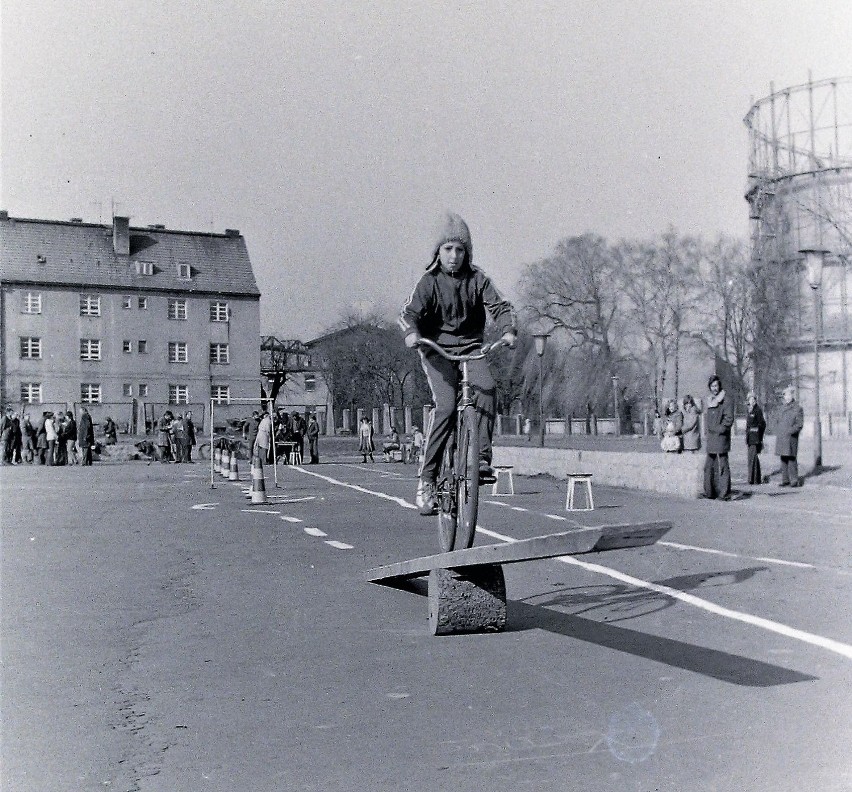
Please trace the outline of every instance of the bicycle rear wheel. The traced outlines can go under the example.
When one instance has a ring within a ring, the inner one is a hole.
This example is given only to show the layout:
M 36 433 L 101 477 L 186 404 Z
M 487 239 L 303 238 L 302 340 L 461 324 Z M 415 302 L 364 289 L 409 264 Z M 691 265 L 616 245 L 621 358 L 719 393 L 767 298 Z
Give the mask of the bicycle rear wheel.
M 455 458 L 457 518 L 456 534 L 453 549 L 465 549 L 473 546 L 478 515 L 479 475 L 479 431 L 478 416 L 473 406 L 467 406 L 463 412 L 461 423 L 457 430 L 457 438 Z

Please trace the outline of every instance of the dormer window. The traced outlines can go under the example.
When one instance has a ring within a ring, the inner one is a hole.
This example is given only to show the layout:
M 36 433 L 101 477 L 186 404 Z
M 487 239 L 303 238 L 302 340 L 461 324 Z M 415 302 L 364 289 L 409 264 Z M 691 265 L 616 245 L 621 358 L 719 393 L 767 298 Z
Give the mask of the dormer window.
M 185 262 L 179 262 L 177 265 L 177 275 L 179 279 L 186 280 L 191 280 L 192 275 L 191 271 L 191 267 L 189 263 Z
M 36 258 L 37 259 L 37 263 L 41 264 L 45 264 L 47 260 L 46 256 L 41 254 L 38 254 Z
M 147 261 L 136 261 L 136 271 L 138 275 L 145 275 L 150 276 L 154 274 L 154 267 L 153 262 Z

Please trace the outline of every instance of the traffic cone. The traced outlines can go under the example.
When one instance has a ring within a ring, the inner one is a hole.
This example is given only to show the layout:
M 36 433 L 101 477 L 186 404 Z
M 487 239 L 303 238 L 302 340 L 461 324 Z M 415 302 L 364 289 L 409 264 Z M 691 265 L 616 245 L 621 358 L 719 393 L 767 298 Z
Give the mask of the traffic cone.
M 263 463 L 259 453 L 256 450 L 252 457 L 251 478 L 252 476 L 251 504 L 265 504 L 268 502 L 266 496 Z
M 221 475 L 225 478 L 227 478 L 229 474 L 230 464 L 230 453 L 228 448 L 224 447 L 222 452 L 221 467 Z
M 237 460 L 237 455 L 235 450 L 230 457 L 228 481 L 239 481 L 239 474 Z

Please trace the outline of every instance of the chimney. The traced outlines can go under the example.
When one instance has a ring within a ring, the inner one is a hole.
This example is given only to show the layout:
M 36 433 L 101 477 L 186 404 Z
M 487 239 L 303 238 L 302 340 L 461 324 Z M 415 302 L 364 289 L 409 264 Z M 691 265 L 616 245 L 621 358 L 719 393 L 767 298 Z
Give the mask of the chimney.
M 113 219 L 113 242 L 116 255 L 129 255 L 129 218 L 116 216 Z
M 0 210 L 0 220 L 5 221 L 9 219 L 8 211 L 6 210 Z
M 240 231 L 236 229 L 226 229 L 225 232 L 225 236 L 228 237 L 239 237 L 240 235 Z

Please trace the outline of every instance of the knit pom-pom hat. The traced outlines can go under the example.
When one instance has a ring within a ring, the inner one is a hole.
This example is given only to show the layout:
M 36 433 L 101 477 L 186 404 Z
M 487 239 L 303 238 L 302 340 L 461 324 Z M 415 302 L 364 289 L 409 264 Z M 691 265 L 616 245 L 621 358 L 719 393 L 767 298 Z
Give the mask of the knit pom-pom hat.
M 439 260 L 438 252 L 441 246 L 448 242 L 454 241 L 462 243 L 466 250 L 465 263 L 468 267 L 472 265 L 472 241 L 470 231 L 465 221 L 457 214 L 448 211 L 436 226 L 433 236 L 433 245 L 431 259 L 427 269 L 436 265 Z

